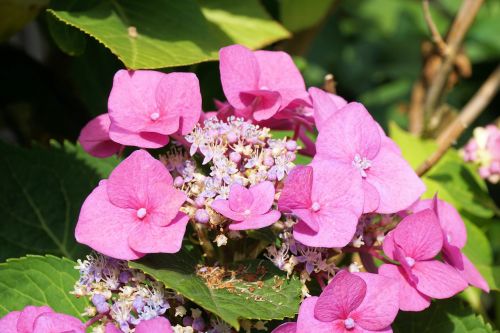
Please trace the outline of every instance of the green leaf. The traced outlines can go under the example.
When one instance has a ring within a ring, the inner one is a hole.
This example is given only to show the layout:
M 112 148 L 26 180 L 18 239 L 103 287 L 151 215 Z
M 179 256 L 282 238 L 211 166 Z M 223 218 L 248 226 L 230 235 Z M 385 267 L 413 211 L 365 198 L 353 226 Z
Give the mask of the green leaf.
M 103 161 L 84 155 L 80 148 L 72 147 L 69 143 L 65 143 L 65 148 L 53 149 L 34 148 L 29 150 L 11 146 L 0 143 L 0 181 L 2 185 L 0 191 L 0 208 L 3 218 L 0 227 L 0 260 L 24 255 L 28 253 L 41 254 L 49 253 L 75 259 L 87 251 L 85 247 L 77 244 L 74 238 L 74 231 L 80 208 L 84 200 L 98 183 L 100 179 L 104 178 L 109 172 L 111 165 L 105 165 Z
M 49 14 L 46 17 L 47 21 L 48 29 L 52 37 L 59 48 L 68 55 L 75 56 L 81 55 L 85 51 L 86 45 L 86 35 L 77 29 L 64 23 L 57 19 L 53 15 Z
M 280 0 L 281 20 L 284 26 L 291 31 L 295 32 L 309 28 L 319 23 L 327 14 L 332 4 L 333 0 L 311 0 L 307 1 L 299 0 Z
M 49 0 L 2 0 L 0 3 L 0 41 L 4 41 L 21 29 L 28 23 L 36 17 L 42 8 L 46 6 L 49 2 Z
M 420 164 L 424 162 L 426 158 L 434 152 L 437 148 L 437 144 L 432 140 L 423 140 L 407 132 L 402 129 L 394 122 L 389 122 L 389 129 L 390 137 L 398 144 L 401 149 L 403 156 L 415 170 Z
M 491 326 L 485 322 L 483 318 L 477 315 L 469 308 L 462 303 L 455 299 L 434 301 L 431 307 L 421 312 L 400 312 L 392 326 L 394 333 L 409 333 L 413 332 L 424 333 L 491 333 L 495 332 Z
M 30 256 L 17 259 L 8 259 L 7 262 L 0 264 L 0 317 L 12 311 L 21 310 L 28 305 L 33 305 L 37 306 L 48 305 L 56 312 L 65 313 L 80 318 L 85 308 L 88 304 L 87 300 L 83 298 L 77 298 L 69 293 L 73 288 L 74 283 L 78 280 L 79 276 L 78 271 L 74 269 L 75 263 L 65 258 L 59 258 L 52 256 Z
M 110 0 L 91 3 L 85 10 L 59 9 L 48 10 L 60 20 L 83 31 L 97 40 L 112 51 L 130 69 L 162 68 L 186 65 L 217 59 L 219 49 L 224 46 L 237 43 L 257 48 L 289 36 L 288 32 L 277 23 L 273 21 L 261 6 L 257 0 L 244 1 L 216 0 L 200 1 L 200 4 L 193 0 L 176 1 L 160 0 L 151 0 L 143 3 L 133 0 Z
M 267 260 L 258 260 L 235 264 L 237 268 L 244 267 L 245 273 L 236 274 L 239 281 L 233 282 L 234 289 L 208 287 L 204 279 L 196 274 L 197 256 L 185 250 L 171 255 L 150 255 L 139 261 L 128 263 L 133 268 L 140 269 L 145 273 L 164 283 L 167 288 L 173 289 L 185 297 L 207 310 L 218 316 L 238 330 L 240 326 L 237 319 L 257 319 L 261 320 L 282 319 L 286 317 L 293 317 L 297 313 L 301 297 L 301 284 L 295 277 L 286 281 L 286 274 L 275 267 Z M 264 268 L 268 272 L 260 279 L 263 283 L 260 289 L 255 279 L 255 271 L 257 267 Z

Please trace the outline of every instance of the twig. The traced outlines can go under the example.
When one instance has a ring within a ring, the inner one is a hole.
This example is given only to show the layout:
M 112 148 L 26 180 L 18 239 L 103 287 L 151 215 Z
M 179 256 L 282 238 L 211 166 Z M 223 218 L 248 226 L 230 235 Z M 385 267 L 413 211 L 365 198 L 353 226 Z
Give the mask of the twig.
M 441 100 L 450 74 L 463 41 L 466 34 L 473 22 L 484 0 L 464 0 L 458 13 L 455 18 L 446 40 L 447 50 L 444 60 L 437 72 L 433 78 L 428 91 L 427 97 L 424 104 L 424 114 L 426 119 L 429 119 L 431 115 L 437 107 Z
M 497 92 L 500 86 L 500 64 L 492 73 L 462 110 L 458 116 L 439 136 L 436 141 L 439 148 L 427 159 L 424 162 L 417 170 L 417 174 L 421 176 L 431 169 L 441 158 L 452 144 L 454 143 L 466 128 L 474 121 L 490 102 Z
M 432 18 L 431 12 L 430 11 L 429 0 L 423 0 L 422 4 L 423 8 L 424 17 L 427 24 L 431 32 L 433 41 L 434 41 L 439 49 L 439 50 L 442 55 L 446 55 L 448 47 L 446 43 L 443 39 Z
M 215 249 L 214 248 L 208 237 L 207 231 L 206 227 L 199 223 L 197 223 L 191 220 L 192 225 L 196 232 L 198 237 L 199 243 L 203 250 L 206 256 L 206 257 L 209 261 L 213 261 L 216 257 Z
M 336 94 L 336 83 L 333 74 L 329 73 L 330 74 L 325 75 L 323 89 L 327 92 L 334 94 Z

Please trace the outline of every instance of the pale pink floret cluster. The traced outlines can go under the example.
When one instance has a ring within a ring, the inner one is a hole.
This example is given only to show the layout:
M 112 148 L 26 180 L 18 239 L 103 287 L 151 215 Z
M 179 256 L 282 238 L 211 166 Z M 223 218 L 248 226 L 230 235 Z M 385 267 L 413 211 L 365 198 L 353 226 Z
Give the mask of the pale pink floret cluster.
M 316 332 L 392 332 L 390 326 L 399 310 L 420 311 L 428 307 L 431 300 L 451 297 L 471 285 L 489 291 L 488 285 L 462 251 L 466 242 L 465 228 L 457 210 L 439 199 L 418 201 L 425 191 L 424 184 L 402 156 L 398 147 L 387 135 L 362 104 L 345 100 L 316 88 L 306 89 L 303 79 L 290 56 L 283 52 L 251 51 L 242 46 L 234 45 L 220 50 L 221 83 L 228 102 L 217 102 L 219 110 L 202 116 L 200 91 L 196 75 L 188 73 L 162 73 L 150 71 L 120 71 L 116 74 L 109 100 L 108 114 L 99 116 L 82 130 L 80 141 L 84 149 L 95 156 L 104 157 L 117 153 L 127 146 L 153 149 L 162 148 L 170 142 L 177 147 L 159 160 L 146 150 L 135 150 L 92 192 L 83 204 L 75 234 L 78 241 L 110 257 L 133 261 L 149 253 L 174 253 L 180 250 L 188 222 L 218 233 L 216 244 L 222 247 L 230 236 L 243 237 L 241 231 L 271 227 L 281 231 L 282 246 L 269 250 L 268 257 L 280 268 L 290 273 L 301 270 L 303 281 L 314 275 L 324 288 L 320 296 L 306 298 L 301 305 L 297 322 L 284 324 L 276 332 L 309 332 L 312 326 Z M 359 265 L 343 270 L 326 260 L 334 252 L 359 251 L 363 255 L 366 272 L 359 272 Z M 294 129 L 293 140 L 271 139 L 270 129 Z M 297 152 L 314 157 L 309 165 L 293 167 Z M 379 268 L 375 267 L 372 255 L 386 262 Z M 318 132 L 316 143 L 306 134 Z M 296 139 L 301 139 L 305 147 L 297 147 Z
M 461 151 L 464 159 L 467 162 L 472 162 L 478 166 L 479 175 L 494 184 L 498 183 L 500 180 L 500 130 L 497 125 L 491 124 L 485 127 L 478 127 L 474 129 L 473 136 Z

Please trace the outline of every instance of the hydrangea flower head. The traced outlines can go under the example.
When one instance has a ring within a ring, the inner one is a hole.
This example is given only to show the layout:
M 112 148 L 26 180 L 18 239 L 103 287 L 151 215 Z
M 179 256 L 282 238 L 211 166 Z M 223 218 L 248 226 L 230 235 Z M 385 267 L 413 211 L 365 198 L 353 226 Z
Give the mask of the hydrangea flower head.
M 103 158 L 111 156 L 117 153 L 122 149 L 122 145 L 111 140 L 109 136 L 109 129 L 111 122 L 108 113 L 102 114 L 93 119 L 83 127 L 79 136 L 78 140 L 86 152 L 95 157 Z
M 57 313 L 47 306 L 35 307 L 37 306 L 27 306 L 21 311 L 13 311 L 0 319 L 0 332 L 5 333 L 45 333 L 49 332 L 54 333 L 64 333 L 68 332 L 77 333 L 85 333 L 85 326 L 81 321 L 74 317 L 64 314 Z
M 303 333 L 310 332 L 313 326 L 315 332 L 323 333 L 368 332 L 392 332 L 390 326 L 398 313 L 398 286 L 389 278 L 369 273 L 350 273 L 346 271 L 340 271 L 318 297 L 308 297 L 301 304 L 295 332 L 292 325 L 278 328 L 274 333 L 286 333 L 290 332 Z
M 398 279 L 400 287 L 400 308 L 405 311 L 421 311 L 429 306 L 431 298 L 443 299 L 451 297 L 467 287 L 467 283 L 454 268 L 447 264 L 434 259 L 443 248 L 443 233 L 438 218 L 433 210 L 425 209 L 404 218 L 397 227 L 386 236 L 383 245 L 384 253 L 390 258 L 399 262 L 399 266 L 388 264 L 382 265 L 379 270 L 380 274 Z
M 172 333 L 174 332 L 170 323 L 165 317 L 158 317 L 153 319 L 142 321 L 137 325 L 135 329 L 135 333 Z M 111 323 L 108 323 L 105 328 L 105 333 L 123 333 L 116 326 Z
M 478 127 L 474 129 L 473 136 L 461 151 L 465 161 L 469 162 L 473 162 L 479 166 L 479 174 L 482 178 L 487 180 L 494 184 L 498 183 L 500 180 L 500 130 L 495 124 L 491 124 L 485 127 Z
M 246 118 L 250 115 L 257 121 L 269 119 L 279 111 L 287 108 L 290 104 L 298 102 L 308 98 L 303 78 L 288 53 L 277 51 L 252 51 L 241 45 L 233 45 L 220 49 L 220 70 L 222 86 L 228 102 L 239 112 L 238 116 L 242 116 Z
M 155 159 L 144 150 L 139 150 L 134 152 L 116 167 L 108 179 L 101 182 L 85 201 L 82 207 L 75 233 L 77 241 L 87 245 L 97 251 L 114 258 L 130 260 L 137 259 L 148 253 L 155 253 L 159 252 L 174 253 L 179 250 L 189 217 L 179 211 L 186 198 L 184 193 L 174 188 L 172 177 L 161 162 Z
M 234 221 L 229 226 L 229 230 L 243 230 L 264 228 L 276 222 L 281 216 L 280 212 L 276 210 L 270 210 L 274 201 L 275 190 L 273 184 L 268 181 L 264 181 L 256 185 L 247 188 L 237 183 L 231 184 L 228 200 L 218 199 L 212 202 L 211 206 L 216 211 L 226 217 Z
M 198 79 L 193 73 L 172 73 L 166 74 L 156 71 L 143 70 L 139 71 L 132 71 L 120 70 L 115 75 L 112 88 L 108 102 L 108 109 L 111 122 L 109 133 L 112 140 L 125 145 L 147 148 L 158 148 L 168 144 L 169 136 L 178 132 L 182 135 L 189 133 L 198 121 L 201 113 L 201 98 Z
M 279 210 L 286 212 L 291 212 L 301 219 L 294 227 L 293 235 L 295 239 L 308 246 L 323 247 L 343 247 L 351 241 L 355 233 L 357 224 L 363 208 L 363 196 L 356 190 L 361 188 L 361 179 L 357 177 L 351 177 L 348 170 L 344 168 L 332 169 L 329 163 L 324 161 L 317 161 L 309 166 L 298 166 L 292 170 L 286 181 L 278 202 Z
M 363 183 L 358 189 L 364 196 L 364 212 L 393 213 L 406 209 L 417 200 L 425 190 L 425 186 L 405 160 L 396 151 L 391 140 L 381 133 L 381 129 L 361 103 L 352 102 L 330 116 L 319 132 L 316 144 L 317 153 L 314 160 L 327 160 L 333 173 L 341 169 L 348 173 L 347 177 L 360 179 Z

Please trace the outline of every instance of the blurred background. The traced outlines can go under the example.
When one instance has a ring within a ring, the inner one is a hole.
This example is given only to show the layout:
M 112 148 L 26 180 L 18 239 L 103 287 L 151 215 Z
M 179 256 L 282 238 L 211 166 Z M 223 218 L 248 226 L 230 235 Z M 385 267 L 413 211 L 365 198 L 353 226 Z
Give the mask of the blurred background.
M 460 8 L 471 1 L 451 0 L 420 1 L 416 0 L 256 0 L 243 1 L 221 0 L 178 1 L 158 0 L 137 1 L 131 0 L 1 0 L 0 5 L 0 60 L 3 66 L 0 72 L 0 140 L 19 146 L 49 146 L 50 140 L 75 142 L 82 127 L 92 118 L 107 111 L 107 99 L 115 72 L 121 68 L 195 72 L 200 79 L 205 111 L 215 110 L 214 99 L 224 100 L 218 73 L 217 50 L 224 45 L 240 43 L 252 48 L 283 50 L 292 54 L 308 85 L 323 87 L 325 75 L 331 73 L 334 77 L 336 93 L 348 100 L 362 102 L 385 129 L 408 130 L 415 135 L 407 148 L 422 138 L 432 139 L 439 135 L 441 125 L 449 123 L 500 63 L 500 0 L 477 1 L 482 3 L 465 35 L 440 102 L 439 121 L 421 131 L 409 122 L 410 109 L 418 98 L 419 84 L 427 85 L 442 60 L 425 18 L 423 3 L 429 5 L 429 14 L 441 36 L 445 39 Z M 478 210 L 468 217 L 481 233 L 478 242 L 487 242 L 485 252 L 476 253 L 477 262 L 489 261 L 490 281 L 500 282 L 500 227 L 497 209 L 488 204 L 491 214 Z M 490 321 L 500 323 L 500 297 L 495 291 L 487 297 L 471 291 L 465 297 L 477 311 L 487 315 Z M 458 148 L 470 138 L 472 129 L 496 121 L 500 115 L 500 96 L 495 96 L 481 115 L 457 141 Z M 488 194 L 498 205 L 500 201 L 498 185 L 483 185 L 481 198 Z M 462 198 L 454 199 L 465 206 Z

